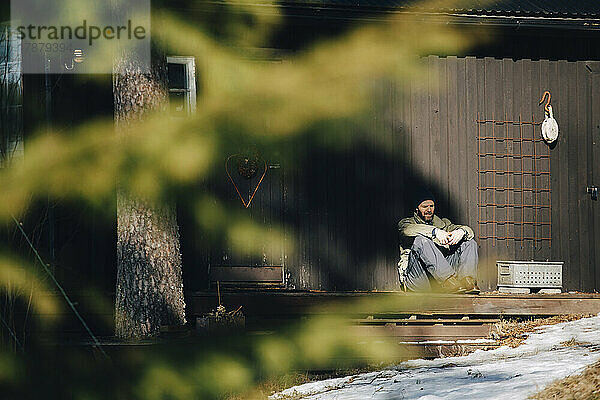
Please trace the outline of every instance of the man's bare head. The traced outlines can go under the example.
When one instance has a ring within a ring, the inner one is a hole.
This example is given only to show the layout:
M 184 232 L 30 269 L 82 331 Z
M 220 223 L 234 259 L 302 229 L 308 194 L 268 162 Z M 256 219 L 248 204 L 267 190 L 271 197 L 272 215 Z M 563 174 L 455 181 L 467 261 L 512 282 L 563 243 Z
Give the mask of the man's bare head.
M 417 206 L 417 212 L 420 217 L 425 221 L 430 223 L 433 219 L 433 217 L 435 209 L 435 204 L 433 200 L 426 200 L 422 202 Z

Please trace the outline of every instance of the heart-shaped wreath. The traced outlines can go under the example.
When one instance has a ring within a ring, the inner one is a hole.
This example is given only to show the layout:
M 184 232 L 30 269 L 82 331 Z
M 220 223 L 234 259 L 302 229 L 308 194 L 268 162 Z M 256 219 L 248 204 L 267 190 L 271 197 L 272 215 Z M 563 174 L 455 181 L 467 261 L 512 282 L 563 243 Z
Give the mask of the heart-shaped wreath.
M 256 186 L 252 194 L 247 201 L 243 198 L 237 185 L 229 172 L 229 166 L 230 160 L 238 158 L 237 167 L 238 174 L 244 179 L 248 180 L 255 176 L 260 168 L 261 162 L 260 157 L 257 152 L 251 155 L 245 154 L 234 154 L 228 157 L 225 164 L 226 173 L 230 181 L 233 185 L 241 201 L 245 208 L 249 207 L 265 176 L 267 171 L 267 165 L 265 161 L 262 162 L 264 166 L 264 170 L 261 177 Z

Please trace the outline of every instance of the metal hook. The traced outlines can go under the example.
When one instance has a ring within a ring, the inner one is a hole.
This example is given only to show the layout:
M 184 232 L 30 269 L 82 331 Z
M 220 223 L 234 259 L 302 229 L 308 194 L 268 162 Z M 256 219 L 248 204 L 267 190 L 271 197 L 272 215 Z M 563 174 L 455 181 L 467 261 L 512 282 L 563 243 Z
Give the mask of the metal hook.
M 549 91 L 545 91 L 542 96 L 541 101 L 540 99 L 539 105 L 541 105 L 546 97 L 546 94 L 548 98 L 544 107 L 545 110 L 548 114 L 549 112 L 548 106 L 550 105 L 551 95 Z

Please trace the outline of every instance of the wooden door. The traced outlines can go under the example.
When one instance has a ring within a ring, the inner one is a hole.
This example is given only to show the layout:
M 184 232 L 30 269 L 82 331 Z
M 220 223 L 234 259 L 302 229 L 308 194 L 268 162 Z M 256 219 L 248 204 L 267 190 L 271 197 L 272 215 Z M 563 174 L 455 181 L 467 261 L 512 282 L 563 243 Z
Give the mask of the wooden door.
M 282 172 L 280 163 L 261 155 L 255 160 L 249 160 L 245 152 L 228 156 L 225 163 L 224 179 L 226 188 L 224 192 L 232 208 L 231 226 L 228 233 L 229 239 L 223 248 L 212 250 L 209 262 L 209 280 L 213 285 L 216 281 L 235 286 L 281 286 L 284 282 L 284 246 L 285 240 L 283 227 L 284 196 Z

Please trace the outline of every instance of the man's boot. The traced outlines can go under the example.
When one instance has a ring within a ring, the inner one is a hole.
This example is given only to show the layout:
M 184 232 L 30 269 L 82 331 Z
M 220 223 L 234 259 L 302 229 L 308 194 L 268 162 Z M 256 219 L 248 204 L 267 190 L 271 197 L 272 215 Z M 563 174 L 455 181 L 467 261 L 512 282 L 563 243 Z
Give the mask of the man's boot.
M 452 275 L 443 282 L 440 284 L 441 288 L 444 293 L 460 294 L 464 294 L 466 291 L 466 289 L 457 278 L 455 275 Z
M 461 280 L 462 286 L 466 289 L 465 293 L 468 294 L 478 294 L 480 293 L 480 289 L 478 288 L 476 280 L 472 277 L 468 276 Z

